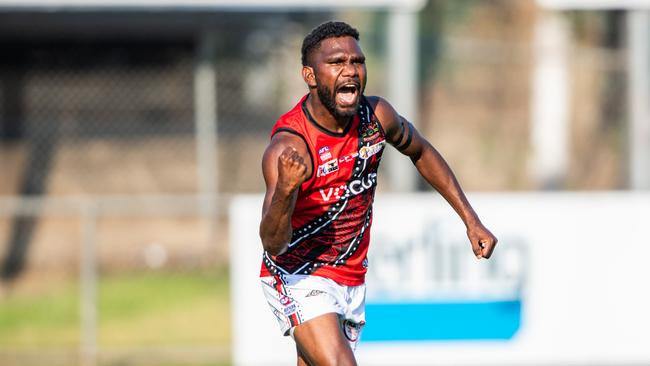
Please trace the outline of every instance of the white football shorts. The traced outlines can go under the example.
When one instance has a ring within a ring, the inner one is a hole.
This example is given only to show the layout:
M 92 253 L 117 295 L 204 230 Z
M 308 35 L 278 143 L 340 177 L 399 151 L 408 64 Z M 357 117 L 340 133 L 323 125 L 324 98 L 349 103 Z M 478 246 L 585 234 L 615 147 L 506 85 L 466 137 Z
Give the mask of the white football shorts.
M 284 336 L 293 335 L 293 330 L 296 326 L 316 317 L 329 313 L 335 313 L 339 314 L 342 330 L 354 351 L 359 341 L 362 328 L 365 323 L 365 296 L 366 288 L 365 284 L 357 286 L 347 286 L 339 284 L 332 280 L 324 277 L 305 275 L 284 275 L 280 276 L 269 276 L 261 278 L 263 292 L 272 311 L 276 317 Z

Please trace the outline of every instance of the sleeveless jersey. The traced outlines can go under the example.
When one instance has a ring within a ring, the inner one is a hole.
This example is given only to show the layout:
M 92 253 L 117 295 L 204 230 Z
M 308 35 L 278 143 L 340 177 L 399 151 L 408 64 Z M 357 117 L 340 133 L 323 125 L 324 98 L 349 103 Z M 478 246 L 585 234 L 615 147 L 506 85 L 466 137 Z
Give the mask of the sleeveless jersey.
M 306 95 L 294 108 L 279 119 L 273 128 L 271 136 L 281 131 L 297 135 L 303 139 L 308 149 L 313 167 L 312 175 L 300 186 L 291 221 L 293 233 L 288 249 L 282 255 L 272 256 L 266 251 L 263 256 L 261 276 L 292 274 L 305 274 L 326 277 L 344 285 L 355 286 L 364 283 L 368 263 L 367 257 L 372 219 L 372 206 L 377 180 L 377 171 L 385 143 L 385 134 L 370 105 L 363 95 L 357 113 L 341 134 L 324 129 L 312 118 L 305 105 Z

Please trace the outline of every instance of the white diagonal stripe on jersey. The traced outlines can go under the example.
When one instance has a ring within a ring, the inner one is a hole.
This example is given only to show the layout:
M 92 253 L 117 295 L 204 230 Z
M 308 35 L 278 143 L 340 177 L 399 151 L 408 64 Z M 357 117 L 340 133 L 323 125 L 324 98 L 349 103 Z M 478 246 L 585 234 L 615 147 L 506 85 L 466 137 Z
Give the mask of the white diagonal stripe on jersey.
M 292 274 L 296 274 L 302 270 L 303 269 L 310 264 L 312 263 L 310 262 L 305 263 L 302 267 L 301 267 L 292 273 Z

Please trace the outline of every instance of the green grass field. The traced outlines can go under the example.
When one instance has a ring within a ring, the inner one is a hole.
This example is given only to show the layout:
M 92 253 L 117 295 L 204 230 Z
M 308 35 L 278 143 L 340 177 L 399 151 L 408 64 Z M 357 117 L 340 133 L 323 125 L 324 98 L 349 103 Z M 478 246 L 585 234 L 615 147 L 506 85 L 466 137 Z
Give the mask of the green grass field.
M 98 345 L 100 349 L 157 348 L 169 348 L 197 347 L 229 349 L 230 339 L 229 287 L 226 270 L 218 273 L 152 272 L 100 276 L 98 287 Z M 23 291 L 19 288 L 0 299 L 0 350 L 13 351 L 27 351 L 33 349 L 74 349 L 80 344 L 79 286 L 75 280 L 57 282 L 37 291 Z

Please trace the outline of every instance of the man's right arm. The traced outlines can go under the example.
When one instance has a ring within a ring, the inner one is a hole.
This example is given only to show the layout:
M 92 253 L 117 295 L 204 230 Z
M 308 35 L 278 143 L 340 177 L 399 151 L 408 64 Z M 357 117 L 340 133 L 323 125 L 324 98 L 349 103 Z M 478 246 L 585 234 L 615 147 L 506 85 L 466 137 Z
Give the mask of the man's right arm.
M 263 156 L 262 167 L 264 177 L 266 184 L 266 190 L 259 232 L 264 249 L 272 255 L 282 254 L 287 248 L 292 235 L 291 218 L 300 186 L 311 174 L 312 169 L 308 155 L 307 147 L 300 137 L 286 132 L 278 132 L 272 139 Z

